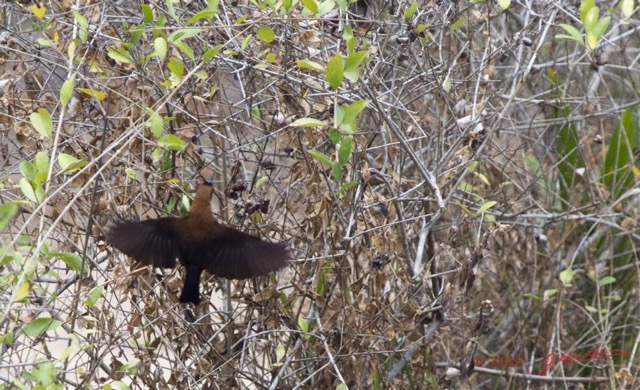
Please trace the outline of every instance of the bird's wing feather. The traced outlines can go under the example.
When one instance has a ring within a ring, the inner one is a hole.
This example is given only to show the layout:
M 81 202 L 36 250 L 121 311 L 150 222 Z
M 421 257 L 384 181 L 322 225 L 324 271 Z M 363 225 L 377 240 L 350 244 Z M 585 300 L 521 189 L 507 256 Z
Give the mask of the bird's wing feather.
M 253 236 L 234 229 L 218 225 L 216 235 L 207 241 L 196 244 L 191 257 L 193 261 L 211 274 L 231 279 L 247 279 L 267 274 L 285 266 L 291 257 L 285 243 L 270 243 Z
M 180 256 L 180 247 L 176 237 L 175 228 L 178 218 L 167 217 L 158 219 L 143 221 L 124 221 L 116 222 L 109 230 L 107 234 L 107 238 L 112 245 L 119 250 L 139 262 L 146 265 L 152 265 L 157 267 L 172 268 L 176 266 L 176 258 Z

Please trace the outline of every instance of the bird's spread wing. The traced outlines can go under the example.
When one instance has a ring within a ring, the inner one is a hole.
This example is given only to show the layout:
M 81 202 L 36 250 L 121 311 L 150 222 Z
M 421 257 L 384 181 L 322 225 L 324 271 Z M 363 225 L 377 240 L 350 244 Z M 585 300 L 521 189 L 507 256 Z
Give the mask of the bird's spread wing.
M 285 266 L 291 257 L 285 243 L 270 243 L 253 236 L 228 227 L 217 226 L 217 234 L 213 238 L 195 245 L 190 255 L 191 260 L 212 274 L 230 279 L 247 279 L 267 274 Z
M 180 247 L 175 237 L 175 232 L 174 228 L 176 223 L 180 219 L 168 217 L 153 220 L 141 221 L 125 221 L 117 222 L 108 230 L 107 237 L 110 243 L 116 248 L 127 255 L 146 265 L 152 265 L 157 267 L 172 268 L 176 266 L 176 258 L 180 256 Z

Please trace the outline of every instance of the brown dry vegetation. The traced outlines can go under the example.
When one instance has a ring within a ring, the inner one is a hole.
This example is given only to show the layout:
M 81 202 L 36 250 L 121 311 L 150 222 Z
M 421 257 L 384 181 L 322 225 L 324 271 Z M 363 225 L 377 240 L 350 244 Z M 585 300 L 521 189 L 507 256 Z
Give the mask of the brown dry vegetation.
M 0 17 L 1 252 L 0 388 L 206 388 L 275 389 L 600 388 L 638 388 L 640 280 L 637 172 L 634 162 L 640 146 L 638 9 L 626 20 L 618 4 L 600 4 L 600 17 L 612 17 L 596 47 L 555 36 L 568 33 L 560 24 L 572 25 L 584 37 L 578 2 L 512 2 L 504 12 L 496 2 L 358 0 L 341 11 L 339 2 L 221 1 L 215 12 L 187 23 L 208 5 L 205 0 L 141 1 L 58 0 L 34 8 L 30 1 L 5 2 Z M 212 278 L 203 281 L 203 303 L 194 308 L 177 303 L 183 271 L 139 269 L 104 241 L 104 228 L 113 217 L 145 218 L 186 213 L 197 176 L 213 177 L 217 184 L 216 216 L 226 223 L 274 241 L 289 240 L 295 259 L 287 269 L 255 281 L 233 282 Z M 602 349 L 593 361 L 555 363 L 542 375 L 546 355 L 583 354 Z M 340 124 L 334 118 L 358 101 L 368 105 L 353 120 Z M 44 108 L 52 117 L 51 134 L 36 124 Z M 323 121 L 327 126 L 301 126 L 301 117 Z M 351 73 L 340 81 L 342 63 L 340 53 Z M 207 50 L 218 45 L 220 50 L 204 62 Z

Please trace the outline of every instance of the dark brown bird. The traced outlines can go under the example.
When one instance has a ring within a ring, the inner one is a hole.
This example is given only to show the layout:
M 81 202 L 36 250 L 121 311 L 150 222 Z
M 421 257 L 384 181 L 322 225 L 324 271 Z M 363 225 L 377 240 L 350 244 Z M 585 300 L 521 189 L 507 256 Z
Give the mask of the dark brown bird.
M 118 221 L 108 231 L 107 238 L 114 247 L 143 264 L 166 268 L 175 268 L 177 258 L 186 269 L 186 276 L 179 302 L 199 304 L 199 288 L 201 272 L 205 269 L 211 274 L 231 279 L 246 279 L 264 275 L 284 267 L 291 257 L 285 243 L 269 243 L 256 237 L 218 223 L 212 213 L 210 203 L 214 188 L 211 183 L 206 182 L 199 185 L 189 215 L 185 217 L 167 217 L 143 221 Z

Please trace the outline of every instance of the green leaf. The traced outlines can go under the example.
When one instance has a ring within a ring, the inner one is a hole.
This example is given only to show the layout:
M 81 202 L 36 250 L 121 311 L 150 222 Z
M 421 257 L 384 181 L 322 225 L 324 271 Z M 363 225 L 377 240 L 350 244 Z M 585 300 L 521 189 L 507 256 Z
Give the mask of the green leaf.
M 328 125 L 324 122 L 313 118 L 308 118 L 304 117 L 306 118 L 300 118 L 295 121 L 291 124 L 291 126 L 296 127 L 323 127 Z
M 85 302 L 86 305 L 90 307 L 94 307 L 97 302 L 103 295 L 104 291 L 104 287 L 101 285 L 96 287 L 90 292 L 89 297 Z
M 544 291 L 543 296 L 543 301 L 547 301 L 558 293 L 558 289 L 548 289 Z
M 29 282 L 25 282 L 19 286 L 16 290 L 15 294 L 13 298 L 13 302 L 19 302 L 24 300 L 28 295 L 31 286 Z
M 344 73 L 343 60 L 341 54 L 334 54 L 329 60 L 327 64 L 326 71 L 326 78 L 330 85 L 331 89 L 335 90 L 341 86 L 343 81 Z
M 314 70 L 317 71 L 325 71 L 325 67 L 318 63 L 310 60 L 298 60 L 296 63 L 297 66 L 301 68 Z
M 78 35 L 81 41 L 82 42 L 86 42 L 88 38 L 89 24 L 87 19 L 81 14 L 75 11 L 73 11 L 74 18 L 78 24 L 79 28 L 78 31 Z
M 35 389 L 39 390 L 44 389 L 48 390 L 51 389 L 53 390 L 61 387 L 56 386 L 56 382 L 57 370 L 53 362 L 43 362 L 32 368 L 31 374 L 34 376 L 35 380 L 39 385 Z
M 349 390 L 348 386 L 344 383 L 340 383 L 340 384 L 336 386 L 336 390 Z
M 280 344 L 276 347 L 276 361 L 278 362 L 282 361 L 285 355 L 286 350 L 284 345 Z
M 55 47 L 55 45 L 51 40 L 40 37 L 41 38 L 37 38 L 36 42 L 42 46 L 44 47 L 48 47 L 50 48 Z
M 177 42 L 173 43 L 174 47 L 178 48 L 181 53 L 192 61 L 195 62 L 195 55 L 193 49 L 185 42 Z
M 572 36 L 571 36 L 564 34 L 557 34 L 556 36 L 555 34 L 555 39 L 560 40 L 567 40 L 576 41 L 576 39 Z M 582 44 L 583 42 L 581 39 L 576 42 Z
M 332 0 L 326 0 L 324 1 L 319 3 L 318 5 L 318 9 L 317 16 L 321 16 L 325 15 L 331 11 L 335 8 L 335 2 Z
M 133 26 L 129 29 L 130 37 L 129 41 L 125 43 L 127 47 L 131 47 L 137 45 L 143 37 L 146 38 L 146 27 L 144 23 L 142 23 L 137 25 Z
M 586 22 L 588 12 L 595 7 L 596 7 L 595 0 L 581 0 L 581 2 L 579 10 L 579 14 L 581 22 L 585 25 L 585 20 Z
M 640 147 L 640 121 L 631 108 L 627 108 L 622 115 L 621 122 L 614 130 L 607 151 L 605 158 L 602 181 L 611 194 L 612 198 L 616 199 L 626 191 L 633 186 L 633 175 L 632 168 L 634 165 L 634 151 Z
M 153 10 L 151 6 L 147 4 L 142 4 L 141 8 L 142 10 L 143 18 L 143 22 L 148 23 L 153 23 L 154 17 Z
M 64 262 L 69 267 L 76 271 L 80 271 L 82 267 L 82 258 L 78 255 L 73 253 L 65 252 L 56 252 L 54 253 L 50 253 L 50 256 L 58 258 Z
M 186 28 L 175 31 L 168 36 L 167 41 L 170 43 L 174 44 L 196 36 L 202 32 L 203 28 Z
M 333 163 L 329 157 L 322 153 L 313 149 L 311 149 L 307 151 L 311 156 L 323 164 L 328 166 L 332 166 Z
M 346 190 L 357 186 L 358 182 L 356 181 L 348 181 L 341 186 L 341 190 L 346 193 Z
M 556 144 L 556 151 L 559 157 L 558 170 L 561 176 L 560 186 L 562 198 L 566 201 L 570 201 L 570 193 L 574 191 L 576 184 L 582 179 L 577 170 L 585 167 L 585 163 L 582 157 L 580 136 L 574 124 L 570 122 L 561 127 L 558 133 L 558 140 Z M 556 109 L 555 114 L 556 118 L 569 118 L 571 114 L 571 110 L 567 107 L 564 109 Z
M 157 57 L 159 60 L 163 60 L 166 56 L 167 52 L 167 42 L 164 37 L 156 37 L 154 41 L 154 51 L 153 56 Z
M 204 9 L 189 19 L 186 23 L 186 25 L 191 25 L 202 19 L 207 19 L 210 23 L 213 19 L 213 18 L 217 13 L 217 9 L 213 10 L 209 9 Z
M 616 278 L 611 276 L 606 276 L 608 277 L 604 277 L 599 281 L 599 285 L 602 286 L 603 286 L 615 283 L 616 282 Z
M 504 10 L 508 9 L 511 3 L 511 0 L 498 0 L 498 4 L 502 10 Z
M 209 61 L 218 54 L 220 50 L 223 46 L 220 44 L 209 49 L 204 53 L 202 62 L 203 61 L 205 63 Z
M 45 199 L 45 194 L 43 185 L 40 183 L 35 183 L 34 186 L 34 190 L 37 204 L 41 204 Z
M 33 165 L 36 171 L 35 182 L 42 183 L 46 181 L 49 170 L 50 160 L 48 154 L 44 151 L 39 151 L 36 155 L 34 160 Z
M 44 108 L 39 108 L 30 115 L 30 121 L 32 125 L 36 130 L 40 134 L 47 138 L 51 138 L 52 130 L 53 126 L 51 117 L 48 111 Z
M 164 122 L 162 117 L 155 111 L 151 107 L 146 107 L 145 110 L 150 116 L 148 123 L 147 123 L 151 131 L 155 138 L 161 138 L 164 128 Z
M 31 181 L 35 181 L 36 174 L 36 170 L 33 164 L 26 160 L 22 160 L 19 166 L 20 171 L 25 178 Z
M 128 361 L 120 367 L 121 370 L 126 372 L 129 375 L 137 375 L 137 368 L 139 365 L 141 361 L 137 358 L 132 358 L 132 359 Z
M 80 160 L 71 155 L 64 153 L 60 153 L 58 156 L 58 162 L 62 168 L 62 172 L 74 172 L 82 168 L 88 164 L 87 161 Z
M 568 268 L 560 272 L 559 276 L 560 280 L 563 284 L 566 287 L 570 287 L 574 277 L 574 271 L 570 268 Z
M 328 136 L 332 143 L 335 145 L 342 139 L 343 135 L 343 134 L 333 127 L 331 127 L 328 132 Z
M 412 19 L 415 14 L 417 10 L 418 6 L 417 2 L 413 2 L 411 5 L 404 10 L 404 15 L 405 15 L 407 19 Z
M 16 216 L 19 211 L 19 203 L 16 201 L 10 201 L 0 206 L 0 232 L 4 231 L 13 218 Z
M 325 291 L 325 281 L 324 272 L 319 272 L 317 275 L 316 295 L 323 295 Z
M 633 13 L 635 0 L 622 0 L 620 3 L 620 8 L 621 12 L 625 19 L 626 18 L 631 18 L 631 17 Z M 628 24 L 628 21 L 623 22 Z
M 318 6 L 315 0 L 300 0 L 304 7 L 308 9 L 312 14 L 317 15 L 318 13 Z
M 33 320 L 25 326 L 23 330 L 26 335 L 32 337 L 38 337 L 51 330 L 54 330 L 61 326 L 62 322 L 58 320 L 51 318 L 44 317 Z
M 118 62 L 126 64 L 130 64 L 133 63 L 132 57 L 128 51 L 122 47 L 108 47 L 107 52 L 108 56 Z
M 598 21 L 590 30 L 587 30 L 587 43 L 590 49 L 594 49 L 597 45 L 601 37 L 606 30 L 611 20 L 611 16 L 606 16 Z
M 340 165 L 337 161 L 332 164 L 332 171 L 334 178 L 337 183 L 341 183 L 343 179 L 343 173 L 341 165 Z
M 298 319 L 298 325 L 302 332 L 307 333 L 309 332 L 309 324 L 305 318 L 301 316 Z
M 452 32 L 454 32 L 469 21 L 468 20 L 467 18 L 460 18 L 451 25 L 450 30 Z
M 368 51 L 359 51 L 351 54 L 345 59 L 344 68 L 344 76 L 352 82 L 357 82 L 359 78 L 359 67 L 366 57 Z
M 174 57 L 170 57 L 167 65 L 169 69 L 176 77 L 181 78 L 184 74 L 184 64 L 178 59 Z
M 594 6 L 588 10 L 583 21 L 583 24 L 586 31 L 590 30 L 594 27 L 597 22 L 599 18 L 599 13 L 600 11 L 598 7 Z
M 63 84 L 60 90 L 60 101 L 63 107 L 66 107 L 71 97 L 72 97 L 75 85 L 75 78 L 76 74 L 74 72 Z
M 19 185 L 22 192 L 25 196 L 26 198 L 35 203 L 39 203 L 37 198 L 33 187 L 29 181 L 25 178 L 21 178 L 19 182 Z
M 126 167 L 128 168 L 125 168 L 125 173 L 130 179 L 138 181 L 137 180 L 137 175 L 135 171 L 135 170 L 130 167 Z
M 495 201 L 488 201 L 481 205 L 476 214 L 477 215 L 481 214 L 485 212 L 494 206 L 494 205 L 498 203 Z
M 271 53 L 270 51 L 265 57 L 265 62 L 272 64 L 276 61 L 277 57 L 275 53 Z
M 340 105 L 336 111 L 336 115 L 335 120 L 336 126 L 339 130 L 348 134 L 352 134 L 355 133 L 356 127 L 356 119 L 360 112 L 369 105 L 369 100 L 365 99 L 355 102 L 345 107 Z
M 180 138 L 172 134 L 166 134 L 158 140 L 158 145 L 162 148 L 173 151 L 181 151 L 185 149 L 186 145 L 184 141 Z
M 349 160 L 351 156 L 352 150 L 352 146 L 353 136 L 347 136 L 342 139 L 338 152 L 338 164 L 343 167 Z
M 556 35 L 556 39 L 567 39 L 575 41 L 581 44 L 583 44 L 583 37 L 581 33 L 573 26 L 568 24 L 560 23 L 559 26 L 565 30 L 568 34 L 568 36 L 563 34 L 560 34 Z
M 268 26 L 264 25 L 262 25 L 258 28 L 257 33 L 259 39 L 266 43 L 272 43 L 275 39 L 275 34 L 273 30 Z
M 252 37 L 251 35 L 247 35 L 242 41 L 241 45 L 241 49 L 244 50 L 248 47 L 249 43 L 252 41 Z

